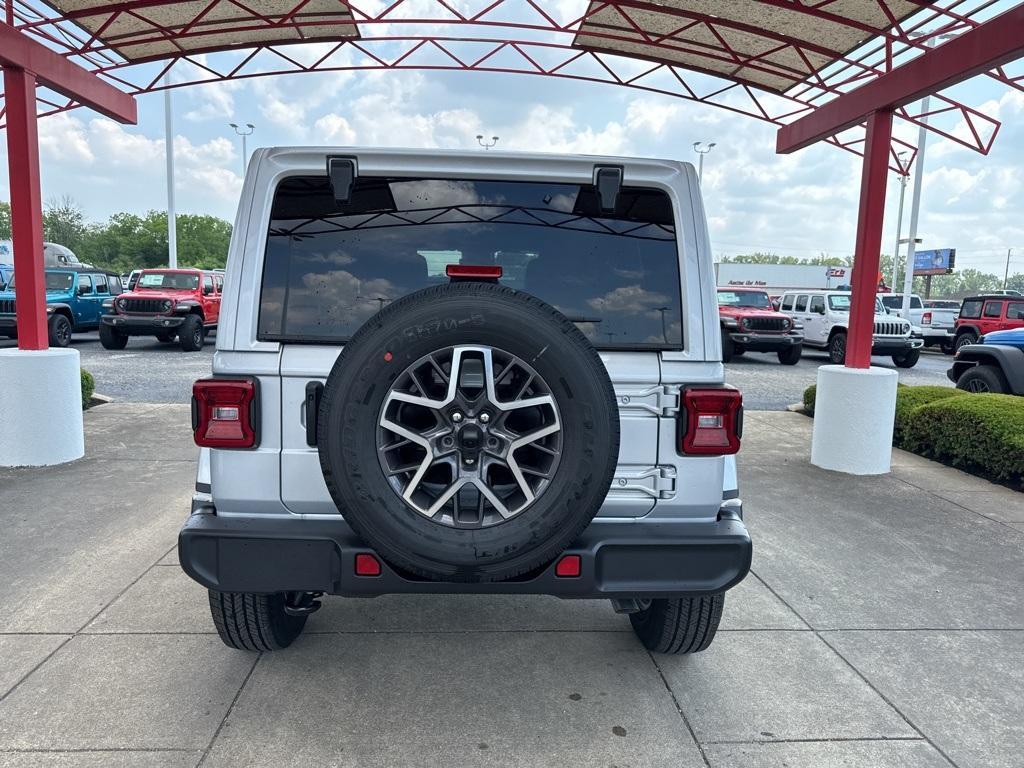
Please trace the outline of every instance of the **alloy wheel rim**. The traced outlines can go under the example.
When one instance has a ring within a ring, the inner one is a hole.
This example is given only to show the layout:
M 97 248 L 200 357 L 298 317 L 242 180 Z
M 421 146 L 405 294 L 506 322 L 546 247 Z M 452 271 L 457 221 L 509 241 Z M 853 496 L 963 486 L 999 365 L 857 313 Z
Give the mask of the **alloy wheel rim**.
M 511 353 L 493 347 L 469 345 L 442 348 L 417 360 L 397 377 L 385 397 L 378 418 L 376 442 L 379 463 L 390 486 L 406 505 L 431 521 L 453 528 L 489 528 L 517 517 L 549 489 L 562 454 L 562 431 L 558 407 L 550 387 L 532 367 Z
M 988 386 L 985 382 L 975 379 L 968 382 L 968 390 L 973 393 L 986 393 L 990 391 Z

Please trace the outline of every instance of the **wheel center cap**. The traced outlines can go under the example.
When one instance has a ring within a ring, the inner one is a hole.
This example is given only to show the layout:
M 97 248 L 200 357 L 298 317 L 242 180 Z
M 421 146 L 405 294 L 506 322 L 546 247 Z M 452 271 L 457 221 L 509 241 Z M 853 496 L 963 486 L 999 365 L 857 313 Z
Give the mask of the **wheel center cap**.
M 464 453 L 475 453 L 479 451 L 482 446 L 484 436 L 484 432 L 481 427 L 475 424 L 467 424 L 460 428 L 457 434 L 457 444 L 460 451 Z

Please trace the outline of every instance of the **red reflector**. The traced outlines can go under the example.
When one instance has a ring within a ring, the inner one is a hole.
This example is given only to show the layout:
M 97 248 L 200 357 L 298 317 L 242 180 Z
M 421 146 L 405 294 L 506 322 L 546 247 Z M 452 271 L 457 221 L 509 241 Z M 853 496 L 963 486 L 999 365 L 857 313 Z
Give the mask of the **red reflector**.
M 450 264 L 446 266 L 446 275 L 450 278 L 463 278 L 496 279 L 502 277 L 503 269 L 501 266 L 497 266 Z
M 926 312 L 922 315 L 922 319 L 921 321 L 922 325 L 930 325 L 932 321 L 932 312 Z
M 380 576 L 382 572 L 382 567 L 379 561 L 375 555 L 368 553 L 357 553 L 355 559 L 355 564 L 354 568 L 356 576 L 373 577 Z
M 193 384 L 193 430 L 195 443 L 201 447 L 218 448 L 252 448 L 258 443 L 254 422 L 256 406 L 256 381 L 244 379 L 202 379 Z
M 704 389 L 688 388 L 683 391 L 683 408 L 684 418 L 680 426 L 680 449 L 682 453 L 693 455 L 727 455 L 737 453 L 740 447 L 740 422 L 742 407 L 742 395 L 738 390 L 727 388 Z
M 581 574 L 581 557 L 578 555 L 565 555 L 556 563 L 555 573 L 557 577 L 570 578 L 579 577 Z

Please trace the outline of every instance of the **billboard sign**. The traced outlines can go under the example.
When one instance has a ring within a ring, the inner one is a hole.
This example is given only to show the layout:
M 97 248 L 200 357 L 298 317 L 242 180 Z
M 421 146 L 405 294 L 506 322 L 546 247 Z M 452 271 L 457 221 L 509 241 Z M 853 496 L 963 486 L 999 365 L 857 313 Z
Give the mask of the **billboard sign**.
M 913 275 L 917 276 L 928 275 L 939 275 L 952 273 L 955 266 L 955 260 L 956 250 L 949 248 L 932 250 L 920 250 L 915 252 Z

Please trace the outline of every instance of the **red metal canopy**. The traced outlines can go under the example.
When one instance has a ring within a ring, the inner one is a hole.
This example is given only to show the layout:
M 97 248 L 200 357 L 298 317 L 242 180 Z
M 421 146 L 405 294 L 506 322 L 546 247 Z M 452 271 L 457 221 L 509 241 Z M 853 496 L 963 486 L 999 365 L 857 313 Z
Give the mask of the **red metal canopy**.
M 380 69 L 408 69 L 515 73 L 612 84 L 713 105 L 781 126 L 808 114 L 838 96 L 880 76 L 920 54 L 932 35 L 971 29 L 1006 4 L 1004 0 L 575 0 L 310 0 L 130 0 L 122 3 L 99 0 L 8 0 L 12 25 L 133 95 L 164 89 L 163 75 L 170 73 L 173 87 L 290 73 Z M 930 131 L 986 154 L 997 132 L 999 121 L 971 106 L 939 94 L 929 114 Z M 39 111 L 45 114 L 78 107 L 77 101 L 41 93 Z M 849 151 L 862 152 L 862 128 L 826 140 Z M 1024 88 L 1024 74 L 993 68 L 987 75 L 1009 87 Z M 921 118 L 912 107 L 900 107 L 896 115 L 915 123 Z
M 37 94 L 39 112 L 46 114 L 88 105 L 118 116 L 99 84 L 106 80 L 131 96 L 163 89 L 168 74 L 174 87 L 287 73 L 374 69 L 420 69 L 517 73 L 608 83 L 713 105 L 780 125 L 779 149 L 787 151 L 821 139 L 866 156 L 855 260 L 857 270 L 848 364 L 864 368 L 870 361 L 873 276 L 877 270 L 887 166 L 900 163 L 891 141 L 893 115 L 918 124 L 927 117 L 929 130 L 983 153 L 989 152 L 999 127 L 998 120 L 940 93 L 928 115 L 916 114 L 905 105 L 917 97 L 982 72 L 1007 87 L 1024 90 L 1024 76 L 1004 67 L 1024 46 L 1024 10 L 1003 0 L 579 0 L 575 10 L 567 0 L 294 0 L 136 0 L 118 3 L 101 0 L 7 0 L 1 39 L 21 51 L 4 64 L 8 101 L 0 111 L 11 124 L 11 175 L 24 174 L 13 194 L 17 242 L 41 240 L 35 117 L 30 108 L 38 68 L 57 73 L 61 57 L 82 67 L 68 69 L 74 82 L 51 78 L 57 95 Z M 33 299 L 31 347 L 41 339 L 44 296 Z M 927 51 L 932 39 L 950 33 L 963 34 L 963 41 Z M 41 266 L 18 266 L 41 278 Z M 1012 5 L 1014 10 L 994 21 L 989 18 Z M 866 121 L 867 139 L 861 130 L 846 130 Z M 22 168 L 17 152 L 29 157 Z

